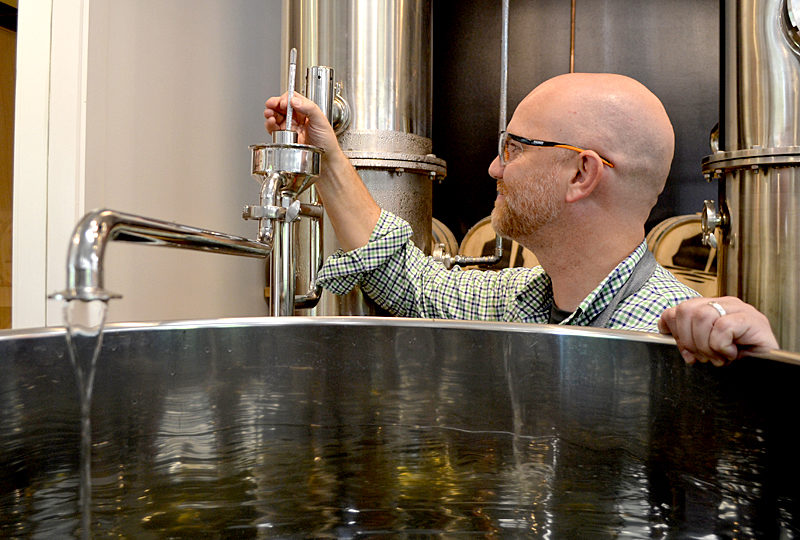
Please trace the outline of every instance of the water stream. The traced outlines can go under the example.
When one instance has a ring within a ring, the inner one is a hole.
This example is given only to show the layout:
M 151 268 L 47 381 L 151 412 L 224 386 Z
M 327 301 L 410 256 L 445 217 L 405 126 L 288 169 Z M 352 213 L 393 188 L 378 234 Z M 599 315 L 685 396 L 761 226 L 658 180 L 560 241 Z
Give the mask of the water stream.
M 91 301 L 71 300 L 64 303 L 64 317 L 69 354 L 76 378 L 80 399 L 81 425 L 79 505 L 81 518 L 80 524 L 81 538 L 86 539 L 91 538 L 91 510 L 92 500 L 91 459 L 91 419 L 90 414 L 94 379 L 97 359 L 102 343 L 102 331 L 105 321 L 107 309 L 107 302 L 99 300 Z

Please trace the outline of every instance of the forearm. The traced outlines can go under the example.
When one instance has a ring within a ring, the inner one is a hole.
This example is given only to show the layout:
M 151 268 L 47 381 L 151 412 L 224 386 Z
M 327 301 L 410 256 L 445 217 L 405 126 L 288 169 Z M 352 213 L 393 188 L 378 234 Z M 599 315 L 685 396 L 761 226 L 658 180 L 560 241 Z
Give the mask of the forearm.
M 346 294 L 357 285 L 380 306 L 396 315 L 408 317 L 502 320 L 519 292 L 525 288 L 527 281 L 523 278 L 515 282 L 515 274 L 475 271 L 448 270 L 425 255 L 410 241 L 412 231 L 408 223 L 388 212 L 382 212 L 366 246 L 350 251 L 338 251 L 328 258 L 319 275 L 319 283 L 335 294 Z
M 320 177 L 316 184 L 320 196 L 341 247 L 346 252 L 363 246 L 367 243 L 380 215 L 380 209 L 344 153 L 338 147 L 326 153 L 322 160 Z

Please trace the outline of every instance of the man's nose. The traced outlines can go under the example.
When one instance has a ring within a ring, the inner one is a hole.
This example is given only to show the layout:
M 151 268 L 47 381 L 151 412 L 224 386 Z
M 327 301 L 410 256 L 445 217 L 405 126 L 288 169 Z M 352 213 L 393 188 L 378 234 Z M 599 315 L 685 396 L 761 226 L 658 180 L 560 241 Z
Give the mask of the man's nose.
M 488 171 L 490 176 L 496 179 L 501 179 L 503 175 L 504 168 L 500 162 L 499 156 L 496 156 L 490 165 Z

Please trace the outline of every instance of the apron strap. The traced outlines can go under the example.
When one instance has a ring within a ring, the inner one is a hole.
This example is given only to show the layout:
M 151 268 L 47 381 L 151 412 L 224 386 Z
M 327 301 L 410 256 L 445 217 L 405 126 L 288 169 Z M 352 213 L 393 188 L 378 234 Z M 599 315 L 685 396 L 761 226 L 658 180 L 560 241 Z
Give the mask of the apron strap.
M 597 316 L 589 325 L 593 327 L 605 327 L 619 304 L 625 300 L 626 298 L 640 290 L 653 274 L 657 267 L 657 263 L 651 251 L 648 248 L 636 265 L 630 277 L 620 290 L 614 295 L 606 309 Z

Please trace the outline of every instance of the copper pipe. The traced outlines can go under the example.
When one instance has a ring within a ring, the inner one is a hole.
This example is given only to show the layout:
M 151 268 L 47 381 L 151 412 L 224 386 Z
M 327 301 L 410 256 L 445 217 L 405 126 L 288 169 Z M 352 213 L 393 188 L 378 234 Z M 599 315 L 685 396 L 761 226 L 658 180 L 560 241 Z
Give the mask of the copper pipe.
M 574 73 L 575 47 L 575 31 L 576 9 L 576 0 L 571 0 L 571 10 L 570 41 L 570 67 L 569 69 L 570 73 Z

